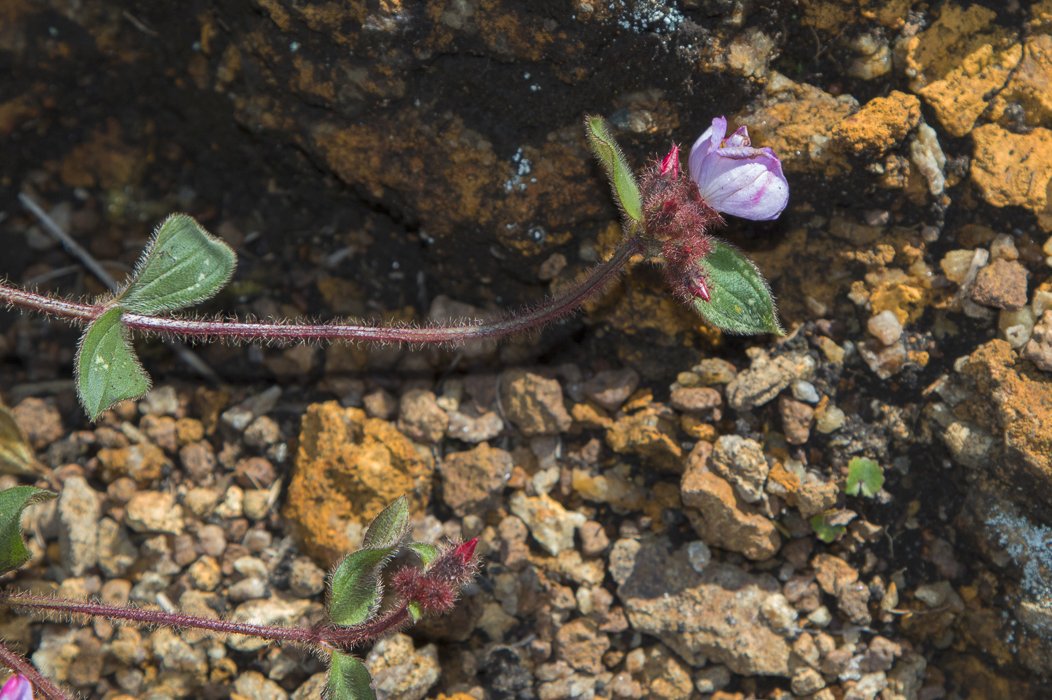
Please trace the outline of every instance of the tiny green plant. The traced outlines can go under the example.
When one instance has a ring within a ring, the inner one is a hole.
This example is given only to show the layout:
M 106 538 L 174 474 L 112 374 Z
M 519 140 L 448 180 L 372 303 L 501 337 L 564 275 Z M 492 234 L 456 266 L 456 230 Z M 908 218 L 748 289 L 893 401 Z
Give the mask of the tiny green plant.
M 274 344 L 316 341 L 458 345 L 474 340 L 503 337 L 538 328 L 567 316 L 604 288 L 636 254 L 661 264 L 672 292 L 714 326 L 733 334 L 782 333 L 771 291 L 758 268 L 733 246 L 710 235 L 723 222 L 722 213 L 758 220 L 777 219 L 788 201 L 788 187 L 778 159 L 770 148 L 752 148 L 745 126 L 728 135 L 726 119 L 717 117 L 692 147 L 687 169 L 681 171 L 678 146 L 646 168 L 637 179 L 603 118 L 587 117 L 586 131 L 595 155 L 606 172 L 623 218 L 624 239 L 613 255 L 559 295 L 529 309 L 493 321 L 442 326 L 382 327 L 355 323 L 315 324 L 297 321 L 245 322 L 229 319 L 193 319 L 176 314 L 216 295 L 232 276 L 237 258 L 230 248 L 186 214 L 172 214 L 159 225 L 130 278 L 118 293 L 90 302 L 73 301 L 39 294 L 0 281 L 0 303 L 57 317 L 85 326 L 75 360 L 76 386 L 79 400 L 92 421 L 121 400 L 139 398 L 149 390 L 151 380 L 134 352 L 132 333 L 144 333 L 172 339 L 252 341 Z
M 107 605 L 89 601 L 68 600 L 22 592 L 0 592 L 0 604 L 40 613 L 74 614 L 135 622 L 144 625 L 206 630 L 214 633 L 250 635 L 272 641 L 298 644 L 325 655 L 331 660 L 326 695 L 331 700 L 373 700 L 375 696 L 369 671 L 353 651 L 429 616 L 440 615 L 452 610 L 464 586 L 474 579 L 478 570 L 477 539 L 441 546 L 410 541 L 409 504 L 403 496 L 384 509 L 368 526 L 361 549 L 347 556 L 335 569 L 329 582 L 328 621 L 312 627 L 283 627 L 236 622 L 142 608 Z M 0 546 L 0 572 L 20 567 L 29 557 L 18 522 L 24 508 L 56 495 L 50 492 L 23 485 L 0 493 Z M 44 698 L 65 699 L 67 695 L 35 670 L 29 662 L 0 644 L 0 662 L 27 679 Z
M 814 516 L 810 520 L 810 524 L 818 539 L 828 544 L 833 542 L 839 538 L 846 530 L 845 526 L 832 523 L 830 514 L 819 514 Z
M 856 458 L 850 460 L 848 466 L 848 473 L 844 490 L 847 495 L 854 496 L 862 496 L 866 498 L 875 498 L 884 484 L 885 478 L 883 470 L 876 461 L 866 458 Z

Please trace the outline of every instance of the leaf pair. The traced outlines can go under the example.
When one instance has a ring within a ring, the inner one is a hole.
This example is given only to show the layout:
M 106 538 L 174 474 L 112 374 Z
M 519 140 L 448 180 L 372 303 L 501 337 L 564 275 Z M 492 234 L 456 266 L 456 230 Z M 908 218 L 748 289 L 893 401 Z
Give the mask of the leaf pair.
M 712 251 L 697 262 L 710 293 L 710 299 L 694 298 L 692 307 L 712 325 L 726 332 L 737 334 L 783 333 L 769 287 L 756 266 L 732 246 L 721 241 L 716 241 Z M 608 124 L 600 117 L 590 116 L 585 118 L 587 134 L 594 153 L 606 172 L 616 201 L 625 218 L 625 229 L 631 234 L 641 230 L 646 235 L 640 188 L 624 155 L 611 134 Z
M 370 524 L 364 536 L 362 548 L 345 558 L 334 571 L 330 584 L 329 616 L 333 623 L 343 626 L 361 625 L 374 617 L 379 610 L 383 592 L 381 577 L 384 568 L 405 544 L 410 529 L 408 500 L 403 495 L 384 509 Z M 334 650 L 327 685 L 328 700 L 375 700 L 370 673 L 362 661 L 350 655 Z
M 75 362 L 78 398 L 92 420 L 96 420 L 101 413 L 122 400 L 140 398 L 150 389 L 150 379 L 134 353 L 128 329 L 121 318 L 126 312 L 151 315 L 179 310 L 207 300 L 220 291 L 230 278 L 236 265 L 236 255 L 229 246 L 206 231 L 190 216 L 175 213 L 163 221 L 154 234 L 126 287 L 88 327 L 81 338 Z

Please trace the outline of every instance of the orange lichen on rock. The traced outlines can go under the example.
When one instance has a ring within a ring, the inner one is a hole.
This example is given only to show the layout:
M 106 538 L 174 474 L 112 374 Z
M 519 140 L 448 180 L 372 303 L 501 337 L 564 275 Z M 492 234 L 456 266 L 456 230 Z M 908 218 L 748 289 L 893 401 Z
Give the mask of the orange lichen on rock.
M 1022 106 L 1025 120 L 1030 126 L 1048 125 L 1052 120 L 1052 34 L 1040 33 L 1027 38 L 1022 47 L 1022 56 L 1004 89 L 998 92 L 991 104 L 991 119 L 1000 120 L 1010 105 L 1015 104 Z
M 944 4 L 938 18 L 928 29 L 908 39 L 903 46 L 907 76 L 911 78 L 911 88 L 920 95 L 936 114 L 943 127 L 954 136 L 965 136 L 988 107 L 991 98 L 1006 82 L 1022 55 L 1022 50 L 1013 33 L 995 23 L 996 12 L 976 4 L 966 9 L 954 4 Z
M 1027 134 L 1013 133 L 993 124 L 986 124 L 971 131 L 975 145 L 971 170 L 971 179 L 987 202 L 995 207 L 1020 206 L 1033 212 L 1044 230 L 1052 230 L 1052 214 L 1049 210 L 1049 188 L 1052 183 L 1052 130 L 1037 127 Z
M 920 101 L 914 96 L 898 91 L 892 91 L 888 96 L 875 98 L 864 105 L 859 111 L 840 122 L 836 127 L 835 136 L 844 149 L 856 155 L 864 154 L 875 157 L 882 156 L 890 150 L 903 142 L 907 135 L 920 121 Z
M 403 494 L 409 497 L 413 511 L 425 509 L 430 497 L 430 487 L 434 464 L 429 452 L 420 449 L 389 422 L 367 417 L 361 409 L 341 407 L 336 401 L 310 405 L 303 417 L 294 471 L 288 489 L 288 499 L 284 513 L 304 550 L 321 564 L 329 567 L 358 546 L 365 527 L 384 507 Z

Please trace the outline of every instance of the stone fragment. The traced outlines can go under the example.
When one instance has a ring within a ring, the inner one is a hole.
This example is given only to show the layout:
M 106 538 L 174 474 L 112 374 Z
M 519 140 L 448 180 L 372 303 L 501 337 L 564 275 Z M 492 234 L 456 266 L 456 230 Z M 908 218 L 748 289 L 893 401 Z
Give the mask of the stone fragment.
M 1045 230 L 1052 230 L 1052 216 L 1048 212 L 1048 194 L 1052 180 L 1052 130 L 1039 127 L 1025 134 L 1012 133 L 995 124 L 984 124 L 970 132 L 975 145 L 970 173 L 972 180 L 985 200 L 995 207 L 1019 206 L 1031 211 Z M 1019 154 L 1027 154 L 1025 159 Z
M 767 574 L 752 575 L 733 565 L 711 562 L 700 574 L 691 566 L 685 549 L 672 550 L 668 540 L 646 538 L 639 540 L 618 540 L 611 554 L 610 573 L 618 584 L 618 592 L 634 631 L 655 636 L 689 663 L 700 667 L 709 659 L 725 664 L 736 674 L 790 676 L 790 645 L 784 637 L 772 630 L 759 613 L 770 596 L 780 595 L 780 587 L 775 578 Z
M 843 120 L 836 126 L 833 136 L 844 149 L 856 155 L 864 154 L 872 158 L 879 158 L 890 150 L 903 143 L 907 135 L 920 121 L 920 101 L 913 95 L 894 90 L 886 96 L 876 97 L 865 104 L 859 111 Z
M 438 404 L 434 392 L 418 389 L 414 389 L 405 393 L 401 398 L 399 405 L 398 429 L 411 439 L 421 442 L 433 444 L 439 442 L 444 435 L 449 424 L 449 416 Z
M 561 626 L 556 634 L 555 643 L 560 659 L 567 662 L 574 669 L 596 675 L 603 670 L 602 656 L 610 646 L 610 640 L 606 635 L 598 631 L 595 622 L 587 618 L 578 618 Z
M 902 325 L 895 313 L 890 310 L 885 310 L 869 318 L 867 322 L 867 329 L 872 336 L 885 346 L 889 346 L 898 341 L 902 335 L 903 329 Z
M 1052 372 L 1052 310 L 1046 310 L 1034 327 L 1030 339 L 1024 347 L 1022 357 L 1031 362 L 1040 369 L 1046 372 Z
M 483 515 L 496 505 L 513 468 L 513 461 L 509 452 L 483 444 L 471 450 L 447 454 L 439 468 L 442 478 L 442 494 L 444 502 L 460 517 L 470 514 Z
M 372 676 L 374 688 L 378 696 L 395 700 L 422 700 L 428 696 L 428 691 L 439 679 L 440 670 L 437 648 L 434 644 L 429 644 L 420 649 L 415 648 L 411 637 L 404 634 L 395 634 L 376 643 L 364 661 Z
M 676 426 L 668 409 L 658 404 L 652 404 L 639 411 L 620 417 L 606 432 L 606 442 L 615 453 L 622 454 L 636 454 L 656 467 L 665 471 L 680 472 L 683 468 L 683 451 L 676 437 Z
M 510 510 L 524 522 L 535 540 L 551 555 L 556 555 L 560 552 L 574 547 L 574 533 L 586 520 L 585 516 L 579 513 L 566 510 L 562 504 L 545 494 L 533 497 L 527 496 L 522 491 L 517 491 L 512 496 L 509 503 Z
M 302 626 L 310 611 L 317 605 L 308 600 L 289 600 L 272 594 L 269 598 L 250 600 L 239 605 L 228 618 L 233 621 L 276 626 Z M 225 644 L 236 651 L 247 652 L 255 652 L 269 645 L 268 641 L 255 637 L 240 635 L 231 635 L 225 639 Z
M 307 557 L 297 557 L 292 563 L 289 574 L 289 588 L 294 595 L 305 598 L 319 594 L 325 589 L 326 572 L 316 565 Z
M 446 433 L 448 437 L 468 443 L 475 444 L 494 439 L 504 430 L 504 422 L 495 411 L 485 411 L 480 413 L 476 411 L 463 411 L 457 410 L 449 413 L 449 422 Z
M 97 559 L 100 569 L 108 576 L 120 576 L 126 573 L 137 559 L 138 551 L 130 540 L 124 527 L 112 519 L 104 516 L 98 523 L 98 552 Z
M 58 500 L 57 509 L 59 524 L 59 546 L 63 567 L 74 576 L 81 576 L 96 564 L 98 556 L 98 524 L 101 510 L 98 496 L 83 477 L 76 475 L 68 477 L 64 482 Z
M 1003 309 L 1018 309 L 1028 304 L 1027 285 L 1028 272 L 1020 262 L 998 259 L 979 270 L 971 295 L 972 300 L 981 305 Z
M 285 690 L 275 682 L 267 678 L 261 673 L 257 671 L 248 671 L 239 674 L 234 683 L 234 693 L 243 698 L 257 700 L 285 700 L 289 697 Z
M 739 411 L 763 405 L 773 399 L 795 379 L 810 379 L 814 371 L 815 361 L 807 354 L 782 355 L 772 359 L 763 349 L 752 348 L 748 351 L 752 361 L 750 368 L 739 373 L 727 386 L 726 392 L 728 405 Z
M 135 494 L 126 506 L 125 521 L 128 527 L 136 532 L 145 533 L 182 534 L 185 525 L 183 515 L 182 506 L 176 502 L 176 498 L 174 494 L 166 492 L 150 491 L 143 491 Z
M 814 417 L 814 407 L 783 395 L 779 399 L 779 411 L 786 440 L 790 445 L 801 445 L 806 443 L 810 436 L 811 427 Z
M 687 515 L 700 538 L 709 544 L 740 553 L 751 559 L 760 560 L 769 558 L 777 552 L 781 544 L 781 537 L 771 521 L 762 515 L 748 510 L 748 504 L 738 499 L 730 483 L 707 469 L 703 461 L 691 457 L 681 482 L 681 495 L 684 505 L 688 507 Z
M 581 385 L 585 396 L 608 411 L 616 411 L 635 390 L 639 383 L 640 378 L 637 372 L 630 368 L 601 371 Z
M 166 470 L 171 468 L 171 464 L 162 450 L 152 443 L 144 442 L 125 447 L 100 449 L 98 453 L 99 462 L 102 469 L 102 480 L 109 482 L 123 476 L 131 477 L 138 485 L 148 485 L 159 480 Z
M 644 663 L 640 673 L 642 684 L 647 690 L 646 698 L 656 700 L 690 700 L 693 696 L 693 683 L 689 668 L 662 644 L 652 646 L 646 650 Z
M 562 389 L 558 381 L 522 370 L 508 370 L 501 376 L 500 393 L 504 414 L 525 436 L 554 435 L 568 430 L 573 420 L 564 405 Z
M 673 390 L 670 396 L 670 403 L 673 408 L 680 411 L 701 412 L 719 408 L 722 404 L 722 396 L 718 391 L 709 387 L 681 387 Z
M 35 450 L 41 450 L 65 435 L 65 431 L 60 412 L 51 403 L 35 397 L 29 397 L 21 401 L 11 409 L 16 422 L 29 442 Z
M 736 435 L 724 435 L 717 440 L 711 454 L 709 465 L 712 471 L 732 484 L 740 498 L 748 503 L 756 503 L 762 500 L 764 488 L 769 470 L 769 466 L 761 445 L 754 440 Z
M 429 499 L 434 462 L 429 451 L 420 450 L 390 423 L 369 417 L 359 409 L 341 407 L 336 401 L 310 405 L 303 418 L 295 464 L 284 512 L 305 551 L 324 567 L 331 566 L 357 547 L 366 525 L 388 504 L 403 494 L 409 496 L 412 512 L 423 511 Z

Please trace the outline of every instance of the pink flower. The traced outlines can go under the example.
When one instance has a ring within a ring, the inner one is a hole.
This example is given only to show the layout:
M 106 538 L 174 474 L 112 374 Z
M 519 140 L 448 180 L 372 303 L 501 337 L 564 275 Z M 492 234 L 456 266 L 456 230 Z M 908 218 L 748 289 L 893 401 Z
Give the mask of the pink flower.
M 788 184 L 782 172 L 780 161 L 771 148 L 752 148 L 746 126 L 740 127 L 727 138 L 727 120 L 719 116 L 693 145 L 689 158 L 690 174 L 706 203 L 719 212 L 754 220 L 772 220 L 777 218 L 788 202 Z
M 29 680 L 24 676 L 20 674 L 14 674 L 6 681 L 0 690 L 0 700 L 33 700 L 32 686 Z

